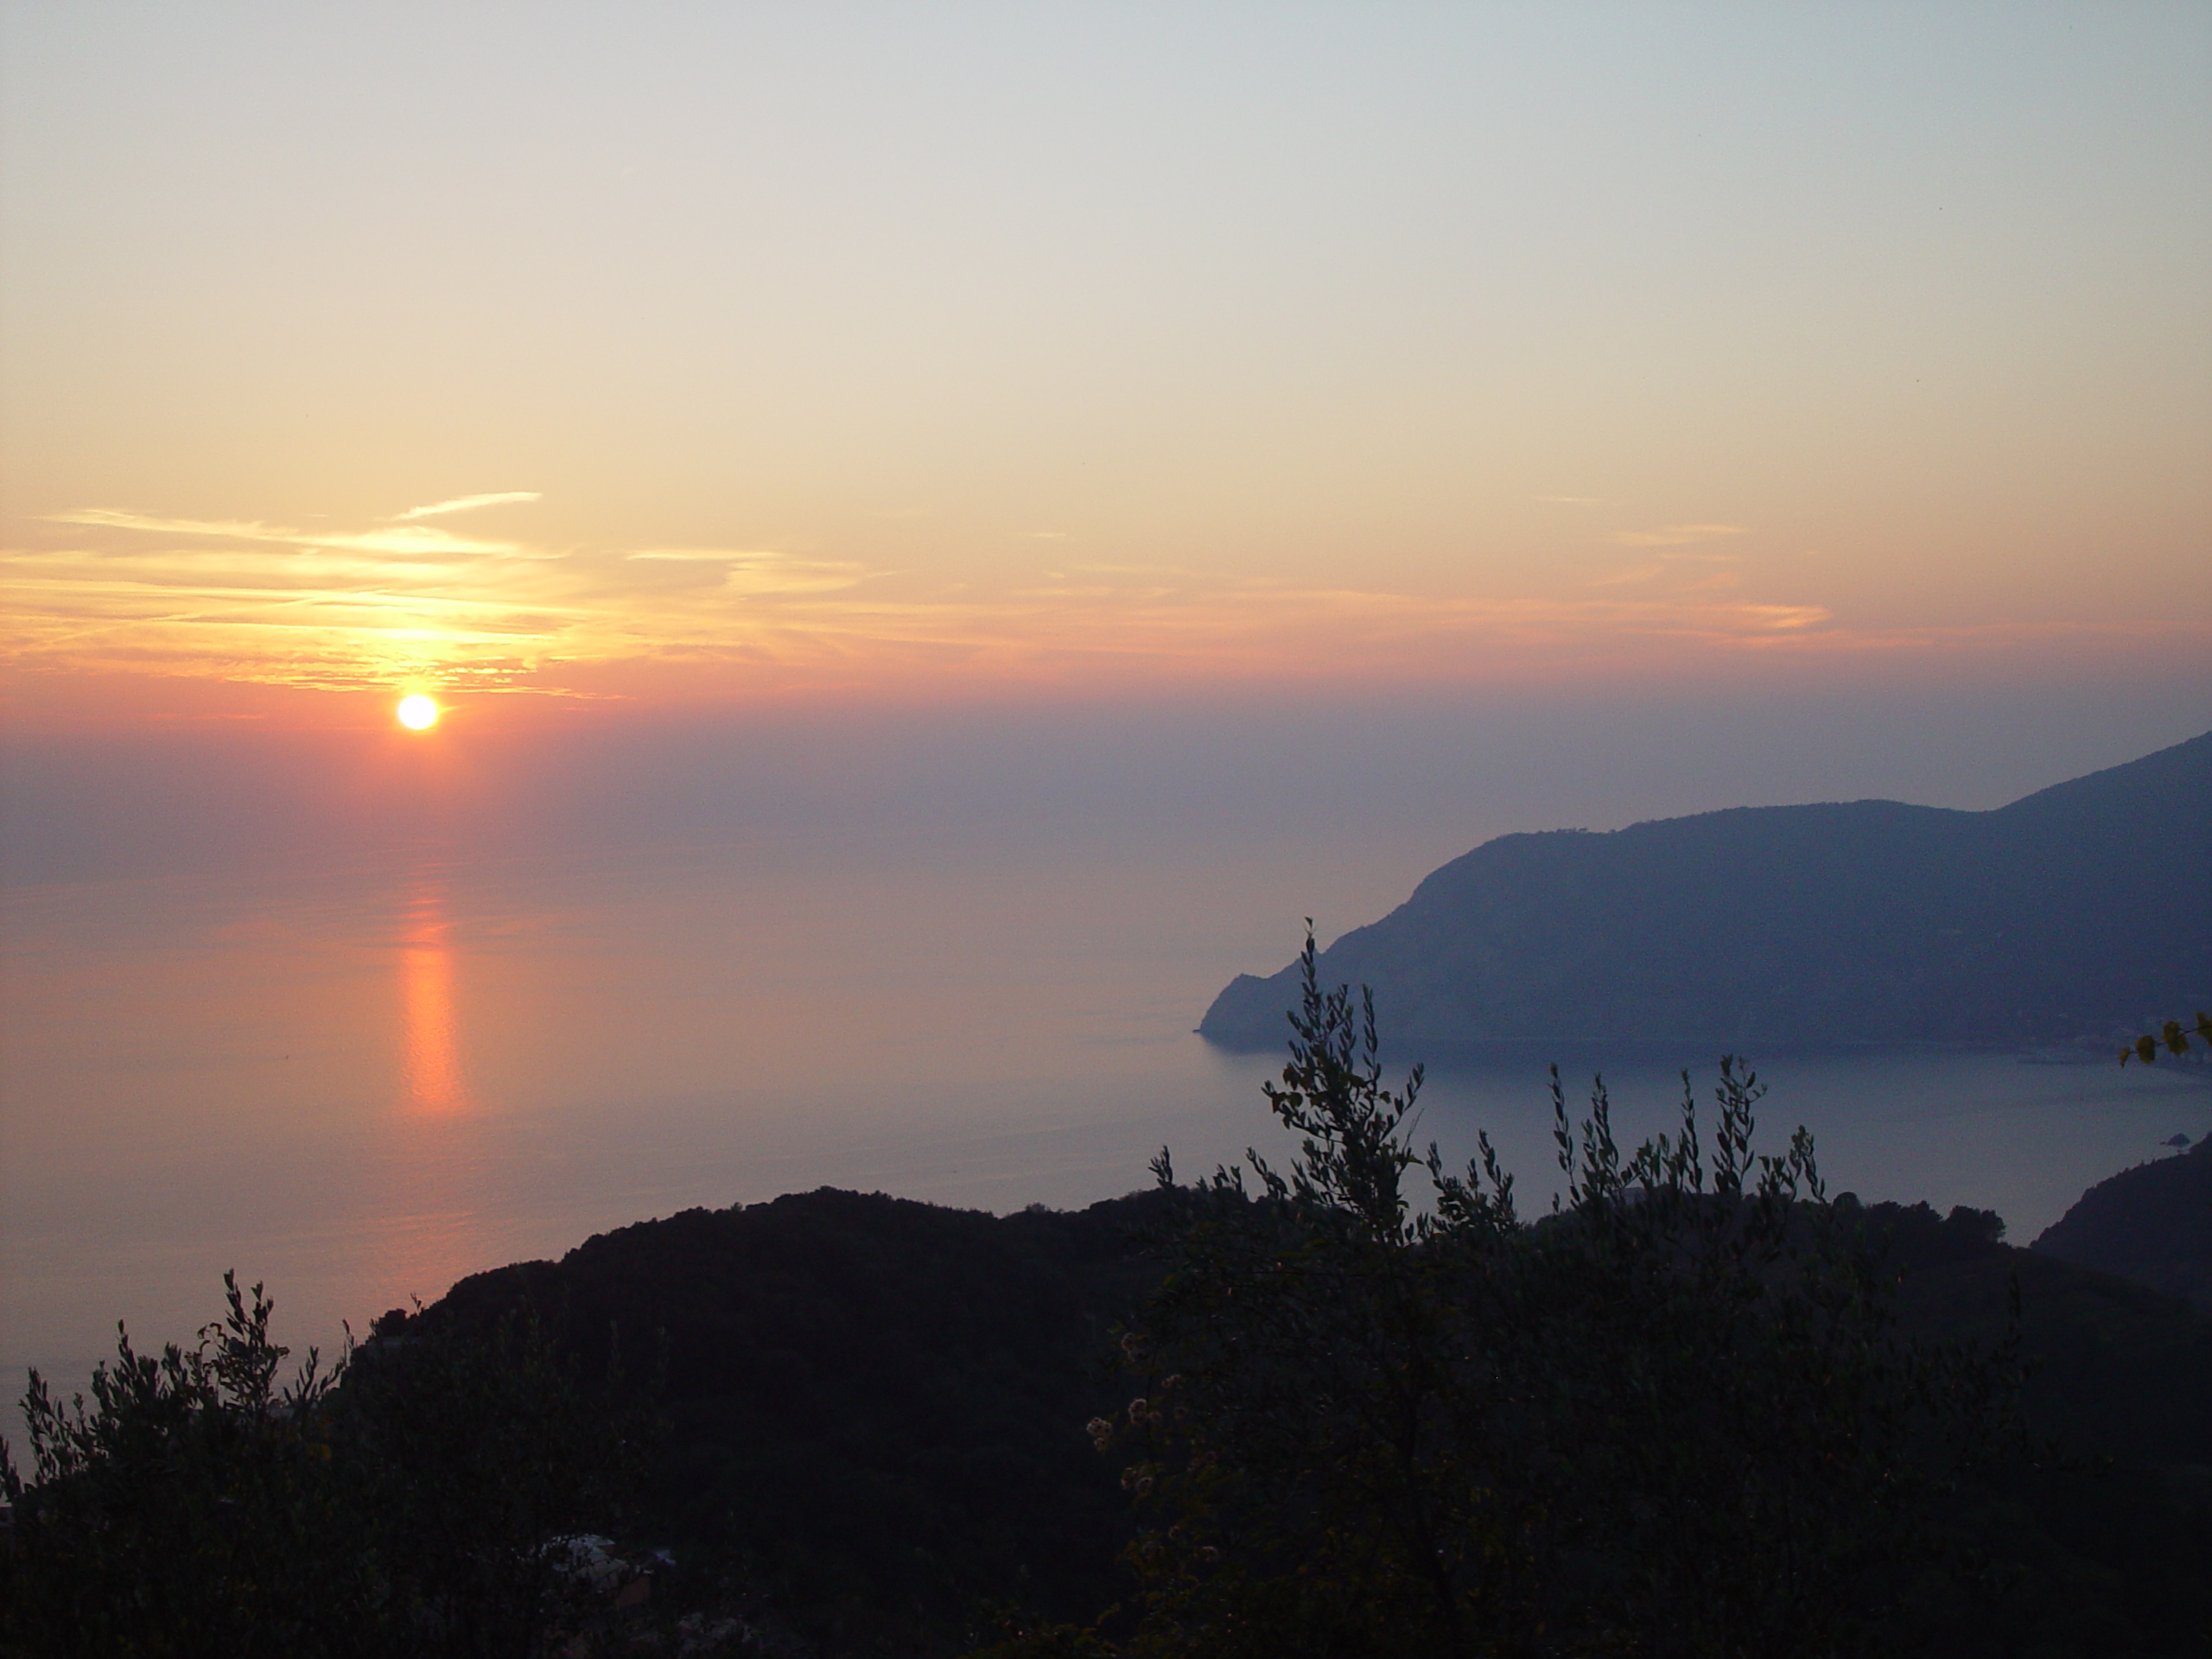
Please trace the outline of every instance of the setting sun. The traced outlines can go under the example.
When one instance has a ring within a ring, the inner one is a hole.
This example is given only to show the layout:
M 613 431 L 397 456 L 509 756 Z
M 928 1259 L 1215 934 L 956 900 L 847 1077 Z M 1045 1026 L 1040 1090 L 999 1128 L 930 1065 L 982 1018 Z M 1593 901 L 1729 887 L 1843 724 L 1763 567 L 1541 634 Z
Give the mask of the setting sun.
M 404 697 L 397 705 L 397 716 L 401 724 L 413 730 L 424 730 L 434 725 L 439 718 L 441 711 L 435 701 L 428 696 L 417 694 Z

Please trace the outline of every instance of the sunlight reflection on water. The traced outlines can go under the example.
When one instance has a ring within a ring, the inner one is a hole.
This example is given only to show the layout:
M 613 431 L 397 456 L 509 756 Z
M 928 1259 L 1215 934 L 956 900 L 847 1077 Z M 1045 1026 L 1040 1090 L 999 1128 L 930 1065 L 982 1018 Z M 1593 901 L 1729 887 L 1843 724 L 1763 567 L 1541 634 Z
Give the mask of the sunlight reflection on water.
M 456 1034 L 452 951 L 448 948 L 443 892 L 439 886 L 426 881 L 416 887 L 408 898 L 399 962 L 407 1103 L 414 1112 L 442 1116 L 466 1111 L 471 1103 L 462 1071 Z

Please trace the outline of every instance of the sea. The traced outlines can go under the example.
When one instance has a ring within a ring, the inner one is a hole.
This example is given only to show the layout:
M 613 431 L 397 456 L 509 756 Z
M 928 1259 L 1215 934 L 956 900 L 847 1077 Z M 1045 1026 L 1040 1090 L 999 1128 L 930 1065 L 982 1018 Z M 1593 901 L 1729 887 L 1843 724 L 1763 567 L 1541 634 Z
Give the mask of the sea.
M 1147 1185 L 1147 1160 L 1165 1146 L 1185 1179 L 1247 1156 L 1292 1154 L 1261 1092 L 1282 1057 L 1217 1050 L 1193 1033 L 1212 994 L 1236 971 L 1271 971 L 1292 957 L 1318 896 L 1323 938 L 1382 913 L 1439 858 L 1411 849 L 1181 841 L 1120 846 L 1054 835 L 975 839 L 897 833 L 780 836 L 637 852 L 500 856 L 425 842 L 344 868 L 284 867 L 11 887 L 0 905 L 0 1381 L 11 1402 L 34 1366 L 66 1394 L 113 1351 L 119 1321 L 141 1348 L 185 1339 L 219 1313 L 224 1271 L 269 1287 L 283 1340 L 331 1353 L 385 1309 L 434 1300 L 467 1274 L 567 1251 L 596 1233 L 696 1207 L 719 1208 L 830 1185 L 990 1211 L 1077 1206 Z M 1831 1191 L 1997 1211 L 2025 1243 L 2096 1181 L 2212 1131 L 2212 1091 L 2199 1071 L 1990 1051 L 1854 1050 L 1747 1054 L 1769 1090 L 1758 1114 L 1766 1150 L 1807 1126 Z M 1717 1054 L 1591 1046 L 1390 1055 L 1428 1063 L 1414 1133 L 1460 1160 L 1486 1129 L 1532 1209 L 1558 1191 L 1547 1063 L 1558 1061 L 1577 1117 L 1602 1075 L 1624 1138 L 1673 1126 L 1683 1083 L 1709 1102 Z

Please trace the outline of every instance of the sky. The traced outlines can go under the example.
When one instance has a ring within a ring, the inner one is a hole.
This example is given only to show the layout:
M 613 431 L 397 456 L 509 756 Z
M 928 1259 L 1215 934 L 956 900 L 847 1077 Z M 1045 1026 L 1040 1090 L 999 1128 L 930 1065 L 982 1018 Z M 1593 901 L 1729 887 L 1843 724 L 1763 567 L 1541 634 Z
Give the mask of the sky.
M 2212 12 L 2196 3 L 1863 5 L 14 4 L 0 20 L 0 593 L 12 814 L 62 841 L 175 770 L 296 779 L 383 748 L 401 692 L 429 691 L 484 757 L 576 737 L 568 771 L 676 754 L 649 785 L 679 817 L 686 741 L 753 747 L 756 777 L 890 767 L 916 743 L 1004 748 L 1076 777 L 1145 778 L 1150 754 L 1204 798 L 1224 755 L 1274 747 L 1281 788 L 1380 745 L 1411 779 L 1463 741 L 1618 766 L 1654 742 L 1710 788 L 1647 793 L 1662 804 L 1899 790 L 1978 806 L 2212 726 Z M 1906 759 L 1886 771 L 1845 763 L 1881 740 Z M 1746 732 L 1732 772 L 1693 751 Z

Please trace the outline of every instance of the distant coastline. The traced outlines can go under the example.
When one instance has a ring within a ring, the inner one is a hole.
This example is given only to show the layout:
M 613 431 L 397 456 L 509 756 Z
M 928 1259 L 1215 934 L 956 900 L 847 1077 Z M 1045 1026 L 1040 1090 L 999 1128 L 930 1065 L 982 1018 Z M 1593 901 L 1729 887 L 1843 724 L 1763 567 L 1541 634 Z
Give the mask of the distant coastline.
M 1692 1044 L 1708 1050 L 1968 1049 L 2016 1052 L 2033 1065 L 2107 1057 L 2150 1022 L 2212 1000 L 2212 733 L 2136 760 L 2048 788 L 1991 812 L 1967 812 L 1881 801 L 1724 810 L 1599 833 L 1565 830 L 1498 837 L 1439 868 L 1389 917 L 1344 934 L 1319 956 L 1325 982 L 1370 986 L 1397 1050 L 1434 1053 L 1442 1044 Z M 1218 994 L 1198 1028 L 1209 1041 L 1242 1052 L 1276 1044 L 1294 990 L 1294 968 L 1267 976 L 1240 975 Z

